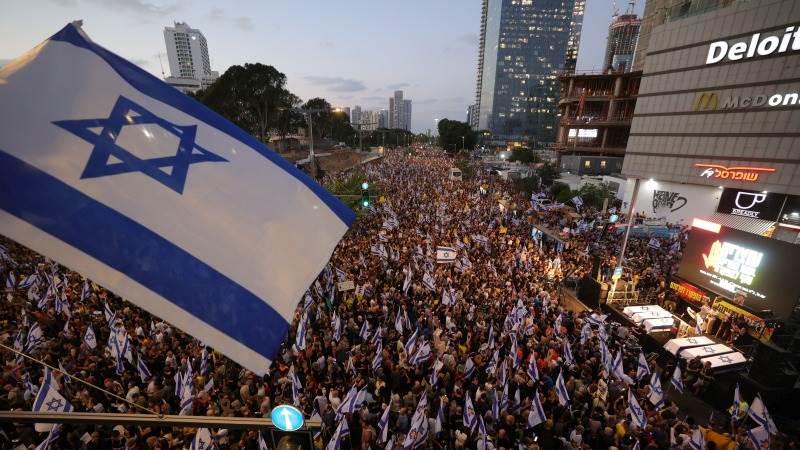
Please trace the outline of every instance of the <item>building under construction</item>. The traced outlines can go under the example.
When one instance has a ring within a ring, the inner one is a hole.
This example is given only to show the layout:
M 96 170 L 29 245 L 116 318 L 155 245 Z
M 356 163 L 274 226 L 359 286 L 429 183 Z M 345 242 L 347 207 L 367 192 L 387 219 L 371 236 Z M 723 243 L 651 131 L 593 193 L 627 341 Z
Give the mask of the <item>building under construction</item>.
M 603 69 L 606 70 L 610 69 L 616 71 L 621 70 L 626 72 L 631 70 L 634 54 L 636 47 L 640 29 L 641 21 L 633 11 L 633 2 L 631 2 L 627 12 L 621 15 L 615 14 L 609 27 L 608 39 L 605 54 Z

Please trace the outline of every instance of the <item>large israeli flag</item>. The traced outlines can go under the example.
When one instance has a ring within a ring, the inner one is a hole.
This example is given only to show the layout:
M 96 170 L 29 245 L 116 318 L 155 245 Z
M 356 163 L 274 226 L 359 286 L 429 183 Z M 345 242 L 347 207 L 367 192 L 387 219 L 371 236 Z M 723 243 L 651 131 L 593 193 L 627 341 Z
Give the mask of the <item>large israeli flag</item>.
M 75 270 L 192 335 L 259 375 L 264 374 L 286 333 L 297 303 L 324 265 L 355 214 L 315 182 L 235 125 L 148 73 L 91 41 L 77 24 L 70 24 L 35 48 L 0 69 L 0 230 L 3 234 Z

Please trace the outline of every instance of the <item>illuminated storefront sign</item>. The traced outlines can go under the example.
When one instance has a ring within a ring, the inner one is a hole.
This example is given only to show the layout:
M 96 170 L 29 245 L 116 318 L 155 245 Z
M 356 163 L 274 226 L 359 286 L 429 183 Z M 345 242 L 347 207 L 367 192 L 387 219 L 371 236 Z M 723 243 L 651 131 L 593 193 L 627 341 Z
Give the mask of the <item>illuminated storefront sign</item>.
M 800 27 L 791 26 L 786 28 L 782 37 L 776 36 L 768 36 L 761 39 L 761 33 L 755 33 L 748 40 L 736 42 L 729 45 L 727 41 L 718 41 L 710 44 L 705 64 L 714 64 L 724 60 L 735 61 L 751 58 L 757 56 L 766 56 L 776 53 L 784 53 L 788 51 L 793 51 L 800 50 Z
M 800 93 L 795 92 L 787 93 L 778 93 L 770 95 L 741 96 L 737 95 L 732 95 L 725 97 L 721 103 L 718 92 L 712 91 L 705 91 L 697 94 L 694 101 L 694 110 L 697 111 L 722 109 L 722 110 L 768 106 L 770 107 L 785 106 L 793 106 L 800 105 Z
M 739 317 L 746 321 L 748 334 L 763 341 L 769 341 L 775 329 L 773 326 L 769 326 L 765 320 L 755 315 L 739 306 L 724 300 L 718 299 L 713 303 L 712 308 L 717 311 L 723 312 L 728 315 Z
M 721 194 L 719 203 L 717 208 L 717 212 L 734 215 L 774 221 L 778 219 L 783 205 L 788 195 L 772 193 L 752 191 L 729 188 L 725 188 Z
M 700 174 L 701 177 L 739 181 L 756 182 L 761 174 L 775 172 L 775 168 L 753 167 L 740 166 L 732 167 L 728 167 L 716 164 L 696 163 L 695 167 L 704 169 Z

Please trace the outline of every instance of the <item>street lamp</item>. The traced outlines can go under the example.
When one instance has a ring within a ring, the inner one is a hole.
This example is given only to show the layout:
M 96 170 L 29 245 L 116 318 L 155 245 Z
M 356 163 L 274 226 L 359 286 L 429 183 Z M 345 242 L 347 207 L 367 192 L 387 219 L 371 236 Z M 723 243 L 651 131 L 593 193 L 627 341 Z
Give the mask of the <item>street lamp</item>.
M 462 139 L 462 150 L 465 150 L 465 136 L 462 135 L 461 137 Z

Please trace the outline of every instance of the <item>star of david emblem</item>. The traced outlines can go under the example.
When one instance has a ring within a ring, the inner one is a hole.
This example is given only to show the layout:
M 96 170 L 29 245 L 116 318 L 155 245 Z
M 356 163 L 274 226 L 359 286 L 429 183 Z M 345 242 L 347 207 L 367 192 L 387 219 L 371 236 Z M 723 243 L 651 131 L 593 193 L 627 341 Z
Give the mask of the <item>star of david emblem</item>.
M 693 338 L 688 338 L 688 342 L 693 344 L 697 343 L 697 340 Z
M 730 357 L 726 355 L 723 355 L 719 357 L 719 360 L 722 362 L 728 363 L 732 363 L 733 361 Z
M 227 160 L 197 145 L 195 141 L 197 130 L 197 125 L 182 126 L 165 120 L 127 98 L 119 96 L 108 118 L 68 120 L 53 121 L 54 124 L 94 145 L 92 152 L 81 175 L 81 179 L 104 177 L 133 172 L 140 172 L 178 193 L 182 194 L 190 165 L 205 162 L 227 162 Z M 125 125 L 157 125 L 178 138 L 179 142 L 175 155 L 142 159 L 115 143 Z M 92 130 L 100 128 L 99 132 Z
M 201 438 L 198 439 L 199 449 L 204 449 L 206 445 L 206 442 Z
M 48 411 L 58 411 L 64 405 L 62 400 L 57 398 L 52 398 L 47 404 Z
M 715 350 L 711 347 L 705 346 L 706 347 L 702 347 L 703 351 L 707 353 L 714 353 Z

